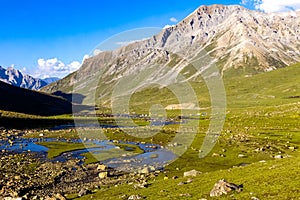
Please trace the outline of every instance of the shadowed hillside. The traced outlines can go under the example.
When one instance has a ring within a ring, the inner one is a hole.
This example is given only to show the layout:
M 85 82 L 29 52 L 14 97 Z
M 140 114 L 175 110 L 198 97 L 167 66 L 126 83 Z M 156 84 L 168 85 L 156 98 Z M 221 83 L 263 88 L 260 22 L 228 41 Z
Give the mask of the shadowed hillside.
M 34 91 L 13 86 L 0 81 L 0 91 L 1 95 L 0 98 L 0 110 L 4 110 L 35 115 L 47 116 L 63 114 L 72 113 L 72 104 L 66 100 L 62 98 L 57 97 Z

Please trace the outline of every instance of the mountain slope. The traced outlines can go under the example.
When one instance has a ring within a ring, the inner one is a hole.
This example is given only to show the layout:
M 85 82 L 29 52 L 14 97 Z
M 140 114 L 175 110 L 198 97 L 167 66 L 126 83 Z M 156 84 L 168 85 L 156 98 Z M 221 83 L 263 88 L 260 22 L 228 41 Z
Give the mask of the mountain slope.
M 127 84 L 138 80 L 135 84 L 152 87 L 150 83 L 161 83 L 165 87 L 186 81 L 193 82 L 202 82 L 217 76 L 219 70 L 225 76 L 234 74 L 250 76 L 254 74 L 275 70 L 300 61 L 300 41 L 299 37 L 300 23 L 300 12 L 269 14 L 248 10 L 240 6 L 232 6 L 214 5 L 212 6 L 202 6 L 175 26 L 165 29 L 160 33 L 148 39 L 130 44 L 110 52 L 103 52 L 86 60 L 80 69 L 76 72 L 53 84 L 46 86 L 43 91 L 52 93 L 56 91 L 62 91 L 66 93 L 75 92 L 87 96 L 84 103 L 92 105 L 94 101 L 103 106 L 110 106 L 114 89 L 120 81 L 125 81 L 125 89 Z M 140 87 L 136 87 L 123 94 L 124 97 Z M 177 77 L 183 77 L 183 81 L 178 81 Z M 214 68 L 215 63 L 218 70 Z
M 0 66 L 0 80 L 9 84 L 23 88 L 35 90 L 37 90 L 47 85 L 47 82 L 37 78 L 34 78 L 28 75 L 23 75 L 22 72 L 12 67 L 7 67 L 9 68 L 5 69 Z
M 48 84 L 55 82 L 59 80 L 60 80 L 60 78 L 54 77 L 51 77 L 47 78 L 41 79 Z
M 0 101 L 0 110 L 4 110 L 35 115 L 47 116 L 63 114 L 72 113 L 72 104 L 64 99 L 57 97 L 38 92 L 30 90 L 17 87 L 0 81 L 0 94 L 1 92 Z

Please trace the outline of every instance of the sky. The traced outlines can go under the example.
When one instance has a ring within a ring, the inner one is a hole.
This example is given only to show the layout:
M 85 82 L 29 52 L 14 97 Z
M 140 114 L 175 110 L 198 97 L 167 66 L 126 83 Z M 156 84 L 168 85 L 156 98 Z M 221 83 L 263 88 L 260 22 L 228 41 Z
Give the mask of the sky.
M 191 13 L 201 5 L 222 4 L 228 5 L 237 4 L 245 6 L 247 8 L 260 10 L 266 12 L 274 12 L 296 10 L 300 9 L 300 0 L 162 0 L 155 0 L 147 1 L 139 0 L 115 1 L 91 0 L 28 0 L 24 1 L 16 0 L 0 0 L 0 66 L 5 67 L 13 66 L 13 67 L 36 77 L 43 78 L 56 76 L 61 78 L 66 75 L 78 69 L 82 63 L 83 59 L 87 57 L 99 43 L 116 34 L 129 30 L 146 27 L 156 27 L 157 32 L 167 25 L 174 25 Z M 127 41 L 115 41 L 120 45 L 125 44 Z M 148 34 L 155 34 L 155 28 L 153 33 L 148 31 Z M 139 37 L 148 37 L 146 34 Z

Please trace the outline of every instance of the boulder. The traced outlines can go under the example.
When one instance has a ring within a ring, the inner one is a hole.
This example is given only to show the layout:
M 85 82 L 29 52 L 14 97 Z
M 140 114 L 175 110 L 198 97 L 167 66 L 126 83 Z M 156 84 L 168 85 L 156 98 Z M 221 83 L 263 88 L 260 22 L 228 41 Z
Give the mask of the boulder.
M 231 191 L 234 190 L 238 192 L 241 192 L 243 187 L 243 185 L 235 185 L 237 184 L 227 182 L 225 179 L 221 179 L 216 183 L 210 193 L 210 196 L 213 197 L 221 196 L 221 195 L 225 194 L 225 195 Z
M 132 195 L 127 199 L 130 200 L 137 200 L 142 199 L 142 197 L 138 195 Z
M 78 194 L 78 197 L 81 197 L 88 194 L 91 194 L 91 191 L 87 189 L 82 188 Z
M 100 179 L 103 179 L 108 177 L 108 172 L 100 172 L 99 175 L 98 175 Z
M 107 169 L 107 166 L 103 164 L 101 164 L 97 166 L 97 170 L 103 171 Z
M 190 176 L 194 176 L 194 177 L 202 173 L 198 171 L 193 169 L 193 170 L 185 172 L 184 171 L 184 175 L 182 176 L 186 177 Z

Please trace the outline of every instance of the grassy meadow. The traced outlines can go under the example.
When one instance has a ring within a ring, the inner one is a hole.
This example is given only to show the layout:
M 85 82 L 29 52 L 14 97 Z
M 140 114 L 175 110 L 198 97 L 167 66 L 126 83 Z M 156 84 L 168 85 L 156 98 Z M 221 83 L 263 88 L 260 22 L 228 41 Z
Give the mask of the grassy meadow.
M 265 73 L 248 76 L 236 75 L 229 71 L 228 74 L 224 74 L 224 80 L 227 102 L 225 124 L 216 144 L 211 152 L 204 158 L 199 159 L 199 151 L 209 126 L 211 109 L 208 91 L 203 81 L 190 82 L 196 92 L 200 104 L 203 109 L 198 112 L 206 114 L 201 116 L 198 121 L 193 119 L 193 123 L 199 124 L 193 143 L 182 156 L 169 165 L 156 177 L 150 180 L 148 188 L 136 189 L 130 184 L 113 185 L 93 190 L 93 193 L 79 198 L 75 194 L 66 196 L 70 199 L 126 199 L 133 194 L 137 194 L 147 199 L 248 199 L 254 197 L 261 199 L 299 199 L 300 189 L 299 190 L 300 155 L 299 151 L 300 139 L 300 63 L 288 67 Z M 43 137 L 56 138 L 71 138 L 105 139 L 126 141 L 143 142 L 165 145 L 171 141 L 178 132 L 178 124 L 164 126 L 160 132 L 151 138 L 137 138 L 127 134 L 121 129 L 103 129 L 104 137 L 95 129 L 80 131 L 74 129 L 68 130 L 52 131 L 45 133 Z M 152 104 L 160 103 L 165 106 L 176 103 L 176 96 L 166 89 L 147 88 L 142 91 L 136 92 L 131 99 L 131 112 L 139 114 L 147 113 Z M 35 131 L 25 137 L 39 137 L 40 129 L 44 128 L 45 122 L 49 122 L 48 127 L 52 125 L 73 123 L 73 116 L 65 115 L 49 117 L 41 117 L 1 111 L 1 120 L 18 120 L 26 125 L 38 122 L 42 127 L 36 127 Z M 217 181 L 224 178 L 233 183 L 245 185 L 241 193 L 234 192 L 217 198 L 209 198 L 209 192 Z M 85 148 L 80 144 L 49 144 L 45 144 L 49 149 L 49 156 L 54 157 L 66 151 Z M 194 169 L 203 173 L 194 178 L 190 184 L 178 185 L 179 182 L 186 182 L 187 178 L 183 177 L 183 172 Z M 114 119 L 107 117 L 96 119 L 102 124 L 114 124 Z M 167 117 L 176 119 L 181 113 L 175 110 L 167 111 Z M 86 163 L 91 163 L 99 161 L 90 154 L 86 153 Z M 150 123 L 145 119 L 136 119 L 137 125 L 144 126 Z M 88 123 L 90 119 L 83 117 L 76 118 Z M 275 159 L 275 155 L 282 155 L 283 159 Z M 178 176 L 178 179 L 173 180 L 172 176 Z M 112 155 L 118 152 L 106 152 Z M 138 148 L 135 153 L 141 153 Z M 126 126 L 126 118 L 123 122 Z

